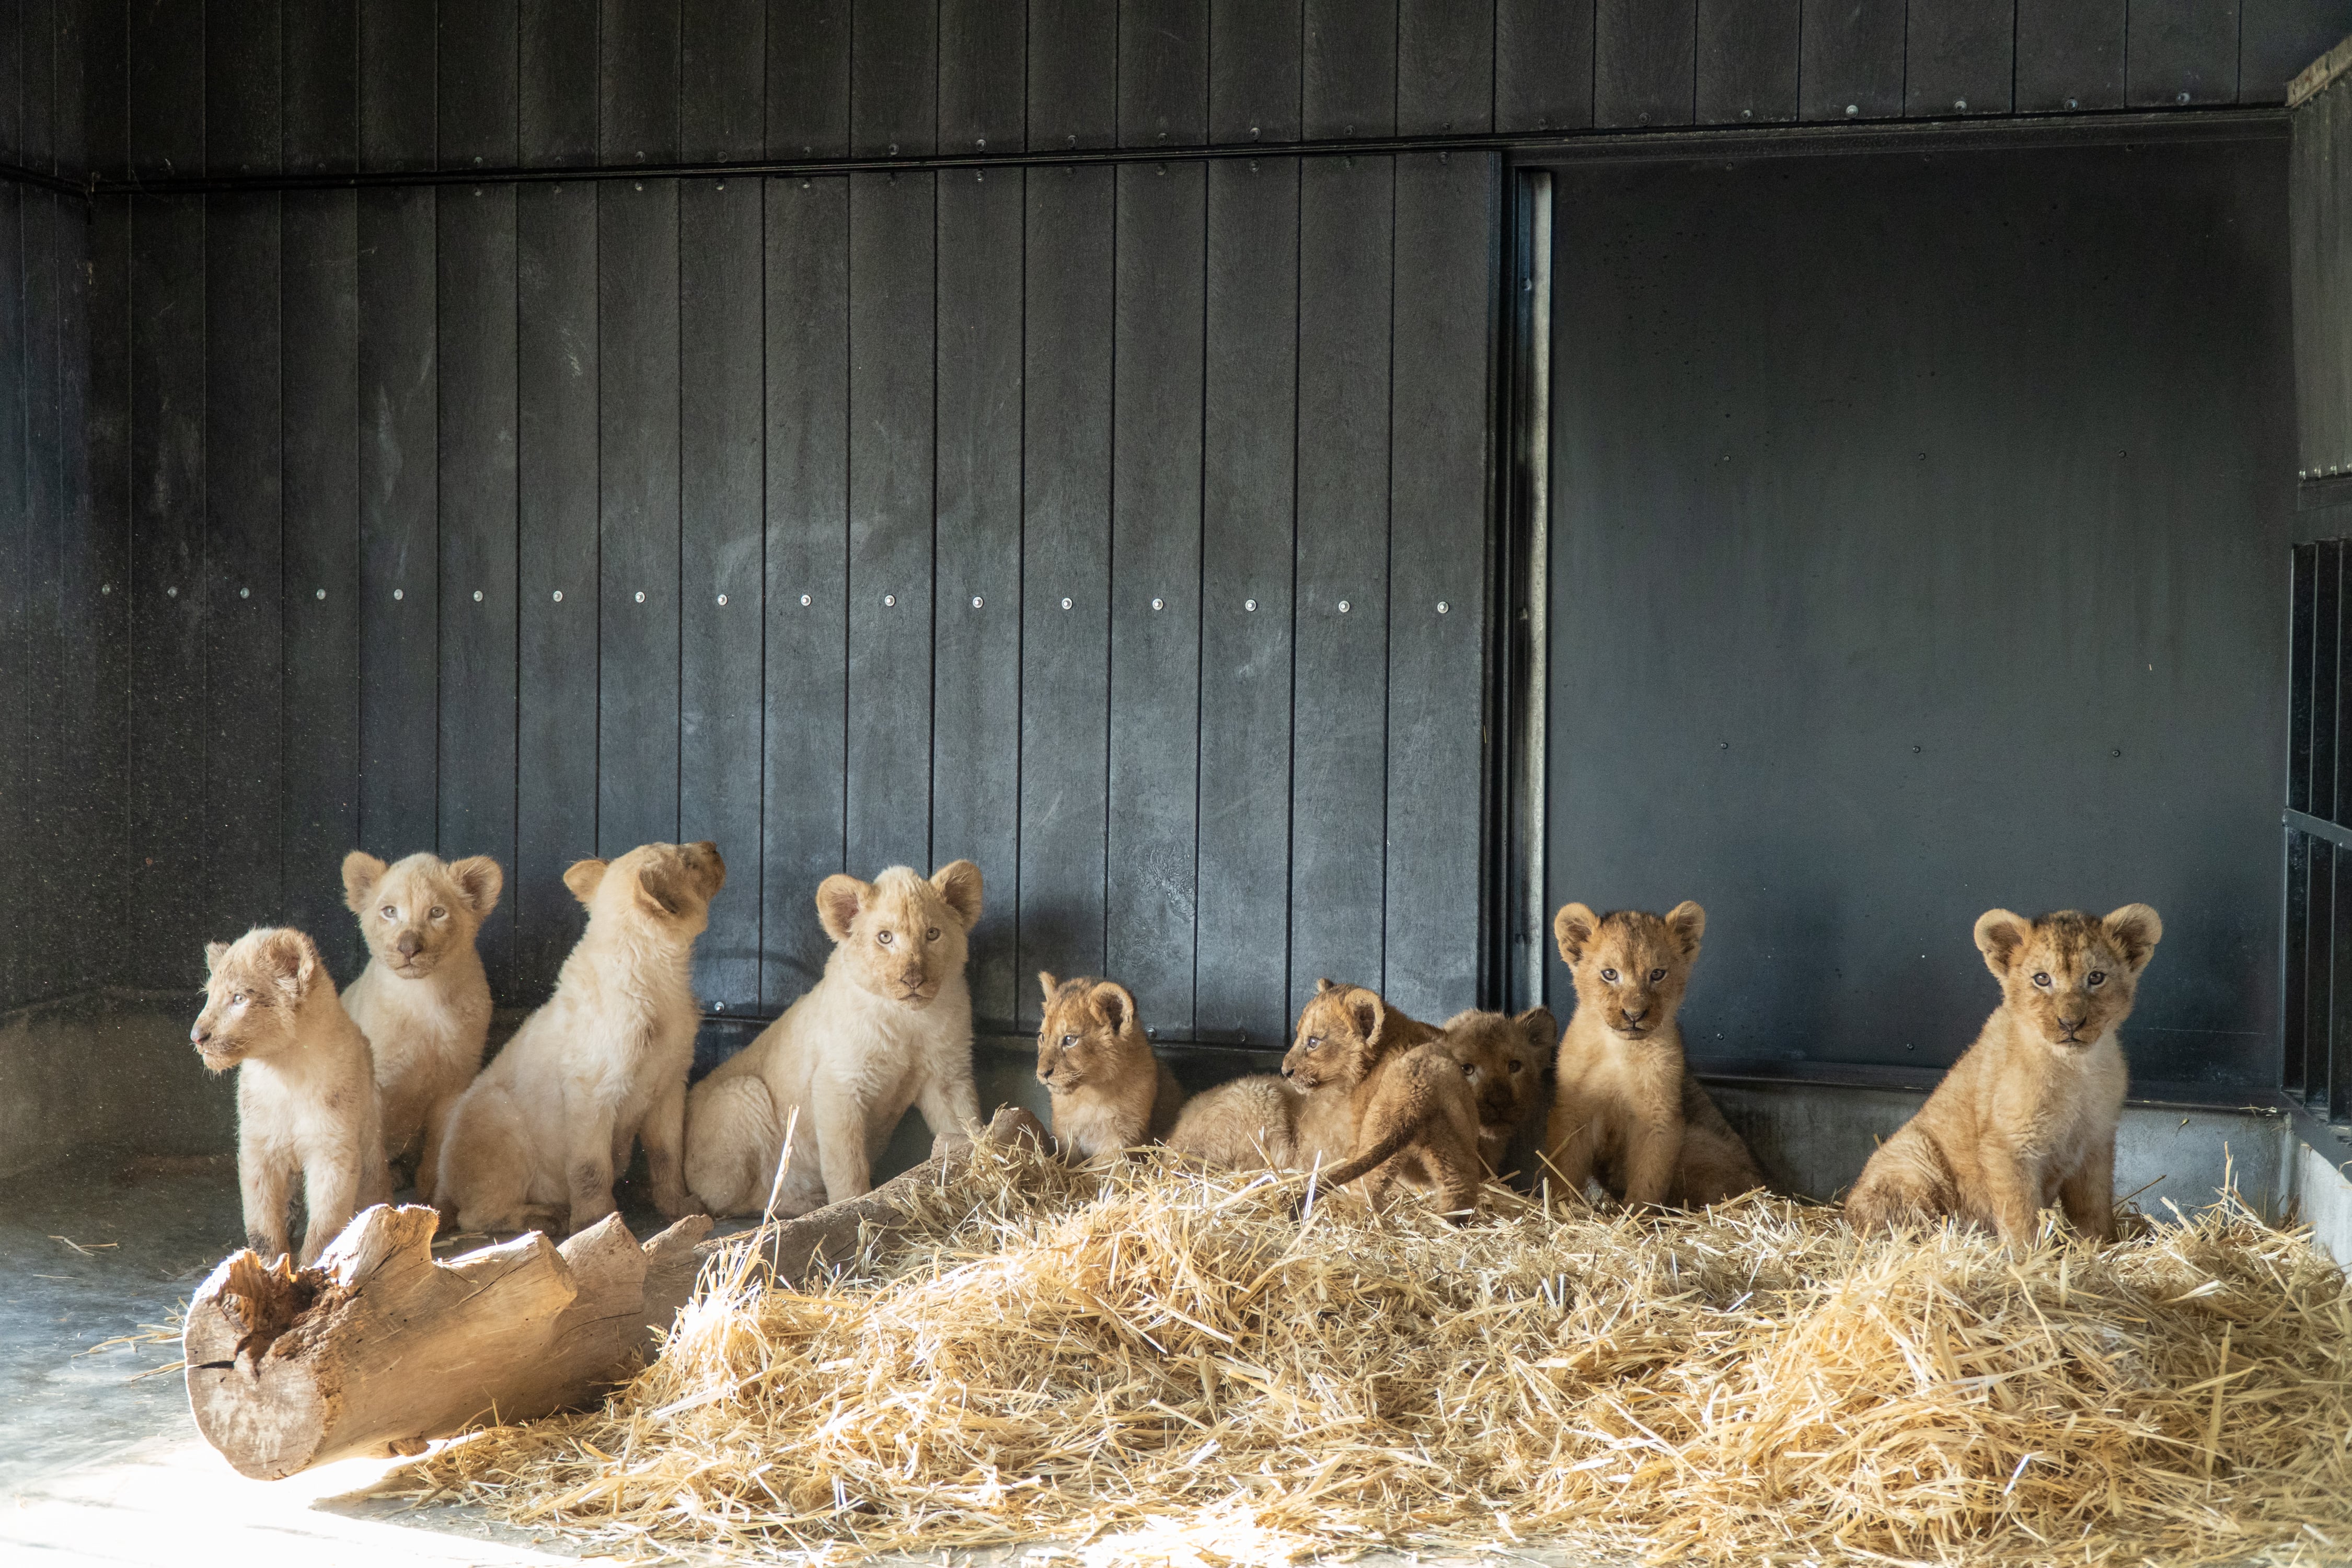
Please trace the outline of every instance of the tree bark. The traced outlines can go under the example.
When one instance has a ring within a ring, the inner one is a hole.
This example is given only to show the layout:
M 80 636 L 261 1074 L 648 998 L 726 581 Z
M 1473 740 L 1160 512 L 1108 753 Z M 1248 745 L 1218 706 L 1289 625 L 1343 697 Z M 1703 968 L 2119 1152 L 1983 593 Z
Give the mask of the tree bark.
M 615 1214 L 558 1246 L 538 1232 L 441 1262 L 429 1250 L 438 1216 L 432 1207 L 379 1205 L 361 1213 L 310 1268 L 297 1270 L 282 1257 L 273 1267 L 247 1248 L 220 1264 L 191 1300 L 184 1336 L 186 1385 L 198 1430 L 242 1475 L 271 1480 L 343 1458 L 421 1452 L 427 1440 L 584 1405 L 634 1373 L 691 1294 L 700 1266 L 723 1242 L 703 1240 L 712 1223 L 702 1215 L 681 1220 L 640 1247 Z M 911 1194 L 944 1181 L 971 1160 L 971 1145 L 960 1142 L 873 1192 L 773 1227 L 754 1239 L 767 1279 L 789 1288 L 907 1227 Z M 1000 1110 L 982 1141 L 1050 1147 L 1044 1126 L 1024 1109 Z

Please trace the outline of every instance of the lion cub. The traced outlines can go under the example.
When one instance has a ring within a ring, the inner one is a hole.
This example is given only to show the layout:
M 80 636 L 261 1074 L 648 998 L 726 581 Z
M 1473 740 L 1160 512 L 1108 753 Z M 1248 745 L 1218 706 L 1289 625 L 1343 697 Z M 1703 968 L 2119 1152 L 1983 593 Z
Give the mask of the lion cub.
M 1975 942 L 2003 992 L 2003 1001 L 1917 1114 L 1874 1153 L 1846 1201 L 1846 1213 L 1858 1228 L 1884 1228 L 1948 1216 L 1992 1226 L 2012 1250 L 2031 1245 L 2040 1211 L 2055 1201 L 2079 1233 L 2100 1241 L 2112 1240 L 2114 1141 L 2128 1076 L 2116 1032 L 2131 1012 L 2136 986 L 2163 932 L 2157 910 L 2135 902 L 2097 920 L 2077 910 L 2060 911 L 2031 921 L 2003 909 L 1988 911 L 1975 924 Z
M 1511 1142 L 1534 1109 L 1540 1094 L 1543 1058 L 1553 1049 L 1559 1026 L 1549 1008 L 1538 1006 L 1516 1016 L 1475 1010 L 1459 1013 L 1444 1024 L 1441 1044 L 1463 1067 L 1478 1109 L 1480 1153 L 1489 1175 L 1500 1179 Z
M 288 1208 L 299 1174 L 308 1222 L 298 1263 L 307 1268 L 362 1208 L 390 1199 L 370 1044 L 344 1010 L 311 937 L 289 928 L 256 928 L 232 944 L 207 943 L 206 1002 L 190 1034 L 205 1067 L 216 1073 L 238 1068 L 238 1172 L 247 1245 L 268 1259 L 289 1251 Z
M 1459 1216 L 1474 1209 L 1486 1166 L 1480 1153 L 1478 1108 L 1463 1064 L 1445 1049 L 1439 1031 L 1391 1007 L 1375 992 L 1323 979 L 1300 1015 L 1295 1040 L 1281 1070 L 1310 1094 L 1343 1094 L 1354 1131 L 1349 1158 L 1324 1171 L 1324 1183 L 1335 1188 L 1367 1175 L 1366 1194 L 1377 1205 L 1398 1180 L 1436 1190 L 1442 1212 Z
M 564 883 L 588 910 L 587 928 L 562 968 L 555 990 L 459 1099 L 444 1135 L 436 1202 L 467 1230 L 508 1231 L 561 1217 L 575 1232 L 615 1211 L 612 1184 L 643 1138 L 656 1206 L 667 1219 L 696 1212 L 680 1173 L 686 1081 L 701 1013 L 688 974 L 693 942 L 707 926 L 709 902 L 725 883 L 725 865 L 714 843 L 647 844 L 612 860 L 583 859 L 565 871 Z
M 908 867 L 891 868 L 871 884 L 842 873 L 826 878 L 815 894 L 821 924 L 835 944 L 821 980 L 756 1039 L 696 1086 L 688 1109 L 688 1184 L 715 1214 L 758 1213 L 770 1199 L 789 1125 L 793 1152 L 777 1195 L 777 1213 L 793 1217 L 869 1191 L 873 1153 L 911 1104 L 918 1105 L 935 1137 L 967 1138 L 980 1119 L 971 1058 L 972 1021 L 964 971 L 968 932 L 982 915 L 981 870 L 969 860 L 956 860 L 926 879 Z
M 422 1132 L 415 1178 L 420 1201 L 433 1202 L 442 1135 L 449 1112 L 479 1068 L 492 1011 L 490 992 L 476 944 L 476 932 L 499 902 L 503 873 L 493 858 L 477 856 L 448 864 L 431 853 L 413 854 L 394 864 L 355 849 L 341 865 L 348 902 L 370 951 L 370 963 L 342 994 L 343 1006 L 366 1035 L 373 1054 L 387 1159 L 398 1159 Z
M 1216 1166 L 1245 1170 L 1286 1170 L 1299 1167 L 1300 1121 L 1307 1099 L 1282 1078 L 1268 1074 L 1254 1074 L 1213 1086 L 1187 1100 L 1164 1142 L 1171 1152 Z
M 1764 1184 L 1751 1154 L 1686 1068 L 1677 1014 L 1706 922 L 1703 907 L 1686 900 L 1664 917 L 1628 910 L 1600 916 L 1581 902 L 1564 905 L 1554 918 L 1555 941 L 1574 978 L 1578 1005 L 1558 1047 L 1554 1099 L 1546 1140 L 1548 1165 L 1562 1188 L 1580 1195 L 1596 1174 L 1610 1193 L 1628 1205 L 1711 1205 Z
M 1049 973 L 1038 973 L 1045 1007 L 1039 1035 L 1038 1080 L 1050 1091 L 1054 1136 L 1064 1151 L 1082 1162 L 1163 1140 L 1172 1129 L 1185 1097 L 1170 1068 L 1158 1060 L 1137 1017 L 1133 994 L 1115 981 L 1081 978 L 1061 982 Z

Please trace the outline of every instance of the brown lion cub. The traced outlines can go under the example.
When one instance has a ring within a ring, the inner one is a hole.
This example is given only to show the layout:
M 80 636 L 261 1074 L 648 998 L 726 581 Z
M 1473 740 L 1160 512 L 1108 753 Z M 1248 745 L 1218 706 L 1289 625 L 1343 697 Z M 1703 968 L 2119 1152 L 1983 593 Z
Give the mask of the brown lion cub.
M 1299 1122 L 1306 1098 L 1282 1078 L 1268 1074 L 1255 1074 L 1216 1085 L 1186 1101 L 1165 1142 L 1171 1152 L 1216 1166 L 1244 1170 L 1296 1168 L 1298 1163 Z
M 190 1034 L 205 1067 L 216 1073 L 238 1068 L 238 1172 L 247 1243 L 267 1259 L 289 1251 L 289 1207 L 299 1175 L 308 1220 L 298 1264 L 308 1268 L 361 1209 L 390 1199 L 370 1043 L 345 1012 L 311 937 L 290 928 L 256 928 L 232 944 L 207 943 L 206 1002 Z
M 1293 1047 L 1284 1060 L 1282 1073 L 1313 1095 L 1344 1095 L 1354 1128 L 1350 1158 L 1324 1171 L 1324 1184 L 1335 1188 L 1365 1176 L 1367 1194 L 1377 1205 L 1398 1180 L 1436 1190 L 1442 1213 L 1462 1217 L 1474 1210 L 1486 1167 L 1479 1152 L 1479 1113 L 1464 1066 L 1444 1049 L 1440 1032 L 1391 1008 L 1374 991 L 1324 979 L 1301 1013 Z
M 1115 981 L 1080 978 L 1060 983 L 1051 973 L 1039 972 L 1045 1006 L 1039 1036 L 1038 1079 L 1049 1089 L 1055 1139 L 1066 1153 L 1082 1162 L 1162 1140 L 1173 1128 L 1185 1097 L 1170 1068 L 1157 1058 L 1137 1017 L 1133 994 Z
M 1574 978 L 1578 1005 L 1559 1044 L 1546 1157 L 1554 1180 L 1578 1196 L 1593 1176 L 1627 1205 L 1714 1204 L 1764 1184 L 1752 1155 L 1686 1068 L 1677 1014 L 1706 923 L 1703 907 L 1687 900 L 1664 916 L 1625 910 L 1601 916 L 1580 902 L 1565 904 L 1555 916 L 1555 941 Z
M 1539 1096 L 1543 1057 L 1553 1049 L 1559 1026 L 1549 1008 L 1538 1006 L 1514 1016 L 1501 1013 L 1472 1010 L 1457 1014 L 1444 1025 L 1441 1044 L 1463 1067 L 1478 1109 L 1480 1153 L 1490 1176 L 1501 1178 L 1511 1142 L 1530 1116 Z
M 1857 1228 L 1885 1228 L 1948 1216 L 1992 1226 L 2012 1250 L 2031 1245 L 2040 1210 L 2056 1201 L 2077 1231 L 2099 1241 L 2112 1240 L 2114 1142 L 2128 1076 L 2116 1032 L 2131 1012 L 2137 984 L 2163 932 L 2157 910 L 2135 902 L 2097 920 L 2079 911 L 2063 910 L 2031 921 L 2000 908 L 1984 913 L 1975 926 L 1975 942 L 2003 992 L 2003 1001 L 1917 1114 L 1873 1154 L 1844 1205 Z

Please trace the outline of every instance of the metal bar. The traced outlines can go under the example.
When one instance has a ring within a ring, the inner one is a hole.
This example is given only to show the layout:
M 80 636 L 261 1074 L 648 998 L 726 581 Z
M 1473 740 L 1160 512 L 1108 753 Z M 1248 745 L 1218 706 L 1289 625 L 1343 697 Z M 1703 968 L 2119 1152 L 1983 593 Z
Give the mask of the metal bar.
M 2282 821 L 2285 826 L 2336 846 L 2352 848 L 2352 829 L 2293 808 L 2283 809 Z

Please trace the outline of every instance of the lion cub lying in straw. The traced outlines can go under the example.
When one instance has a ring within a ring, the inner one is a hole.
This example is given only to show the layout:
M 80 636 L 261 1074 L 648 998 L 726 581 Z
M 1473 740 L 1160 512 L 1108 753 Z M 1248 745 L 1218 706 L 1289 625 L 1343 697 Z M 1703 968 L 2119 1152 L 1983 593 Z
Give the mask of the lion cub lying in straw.
M 1686 1067 L 1677 1014 L 1706 922 L 1702 906 L 1686 900 L 1664 917 L 1628 910 L 1600 916 L 1579 901 L 1564 905 L 1555 916 L 1555 940 L 1574 977 L 1578 1004 L 1558 1048 L 1554 1102 L 1547 1135 L 1547 1162 L 1558 1184 L 1579 1196 L 1595 1175 L 1612 1195 L 1630 1205 L 1711 1205 L 1765 1184 L 1754 1159 Z
M 982 883 L 978 867 L 960 858 L 926 879 L 908 867 L 891 868 L 871 884 L 843 873 L 825 878 L 815 896 L 821 924 L 835 945 L 820 982 L 748 1046 L 695 1087 L 688 1111 L 688 1182 L 717 1215 L 759 1212 L 770 1198 L 789 1126 L 794 1143 L 774 1212 L 792 1218 L 869 1191 L 873 1153 L 911 1104 L 919 1106 L 937 1140 L 962 1141 L 980 1120 L 971 1058 L 971 1011 L 964 973 L 968 933 L 982 915 Z
M 1137 1017 L 1134 995 L 1116 981 L 1079 978 L 1061 983 L 1050 973 L 1039 972 L 1045 1006 L 1039 1034 L 1038 1079 L 1049 1089 L 1054 1137 L 1066 1153 L 1082 1162 L 1164 1140 L 1172 1130 L 1185 1097 L 1170 1068 L 1158 1060 Z
M 206 1002 L 190 1034 L 205 1067 L 216 1073 L 238 1068 L 238 1173 L 247 1244 L 268 1260 L 289 1251 L 288 1211 L 295 1178 L 300 1176 L 308 1223 L 298 1263 L 308 1268 L 361 1209 L 390 1199 L 370 1042 L 345 1012 L 312 939 L 290 928 L 256 928 L 232 944 L 208 943 Z
M 2076 910 L 2059 911 L 2032 921 L 1997 908 L 1977 921 L 1974 940 L 2002 990 L 2004 1000 L 1918 1113 L 1873 1154 L 1844 1205 L 1857 1228 L 1886 1228 L 1948 1216 L 1992 1226 L 2013 1251 L 2032 1244 L 2039 1211 L 2056 1202 L 2079 1233 L 2103 1242 L 2114 1239 L 2114 1142 L 2128 1076 L 2116 1032 L 2131 1012 L 2137 984 L 2163 932 L 2157 910 L 2135 902 L 2097 920 Z
M 693 942 L 707 927 L 709 902 L 725 882 L 725 865 L 714 843 L 686 844 L 648 843 L 616 858 L 577 861 L 564 874 L 565 884 L 590 911 L 585 931 L 562 968 L 554 994 L 532 1015 L 458 1101 L 446 1131 L 436 1201 L 467 1230 L 517 1231 L 562 1215 L 576 1232 L 614 1212 L 613 1184 L 643 1138 L 656 1206 L 667 1219 L 696 1212 L 679 1171 L 686 1083 L 700 1015 L 688 972 Z
M 479 1069 L 493 1007 L 489 989 L 476 945 L 477 931 L 499 902 L 502 871 L 488 856 L 446 863 L 429 852 L 411 855 L 392 865 L 357 849 L 345 858 L 341 871 L 347 897 L 370 952 L 370 963 L 341 995 L 345 1010 L 366 1035 L 373 1054 L 387 1159 L 398 1159 L 422 1132 L 415 1178 L 420 1201 L 432 1203 L 437 1178 L 440 1146 L 449 1112 Z
M 1397 1181 L 1435 1190 L 1442 1213 L 1465 1218 L 1474 1211 L 1486 1166 L 1480 1153 L 1478 1108 L 1463 1064 L 1444 1047 L 1441 1031 L 1406 1016 L 1370 989 L 1323 980 L 1299 1016 L 1294 1045 L 1283 1062 L 1283 1073 L 1313 1095 L 1344 1094 L 1354 1128 L 1350 1158 L 1324 1171 L 1323 1182 L 1333 1189 L 1366 1176 L 1366 1195 L 1379 1205 Z

